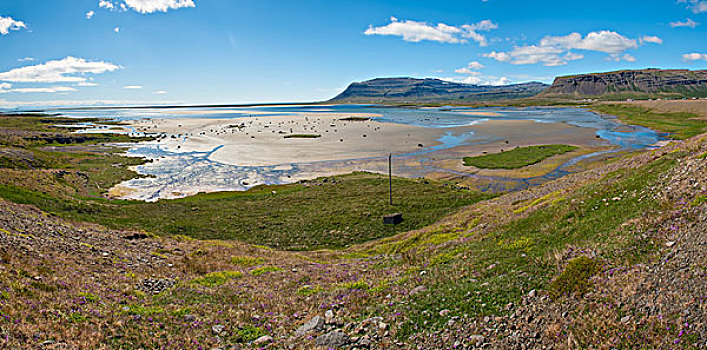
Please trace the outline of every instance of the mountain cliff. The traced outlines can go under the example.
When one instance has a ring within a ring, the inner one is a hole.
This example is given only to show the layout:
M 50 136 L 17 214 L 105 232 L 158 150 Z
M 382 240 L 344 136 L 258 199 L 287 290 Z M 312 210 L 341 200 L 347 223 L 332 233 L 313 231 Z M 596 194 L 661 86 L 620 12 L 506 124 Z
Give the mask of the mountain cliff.
M 644 70 L 628 70 L 557 77 L 552 85 L 539 95 L 543 97 L 553 97 L 576 98 L 581 97 L 610 98 L 619 98 L 678 97 L 707 97 L 707 70 L 692 71 L 688 70 L 672 70 L 646 69 Z
M 353 83 L 343 92 L 329 101 L 336 102 L 346 102 L 371 103 L 392 102 L 396 103 L 415 102 L 451 101 L 460 101 L 519 98 L 533 96 L 545 89 L 549 85 L 537 82 L 500 86 L 488 86 L 464 84 L 434 79 L 396 78 L 380 78 L 361 82 Z

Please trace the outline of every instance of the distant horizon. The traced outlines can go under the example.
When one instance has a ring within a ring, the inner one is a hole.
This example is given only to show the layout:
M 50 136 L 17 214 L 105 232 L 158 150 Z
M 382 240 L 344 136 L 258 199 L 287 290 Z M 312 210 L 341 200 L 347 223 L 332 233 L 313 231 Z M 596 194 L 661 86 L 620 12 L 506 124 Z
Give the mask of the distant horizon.
M 235 107 L 239 108 L 284 105 L 298 106 L 305 105 L 318 105 L 328 103 L 346 89 L 345 87 L 342 91 L 331 97 L 323 100 L 315 101 L 277 101 L 263 102 L 257 101 L 253 102 L 233 103 L 226 102 L 218 103 L 175 103 L 165 102 L 161 104 L 140 103 L 130 104 L 88 104 L 84 105 L 80 104 L 70 105 L 32 105 L 9 107 L 0 107 L 0 111 L 20 111 L 24 112 L 41 111 L 54 111 L 88 109 L 102 110 L 109 109 L 143 109 L 156 108 L 160 109 L 179 108 L 222 108 Z M 706 69 L 672 68 L 667 69 L 663 68 L 650 67 L 648 68 L 624 69 L 612 70 L 600 72 L 589 72 L 570 74 L 554 77 L 553 79 L 569 76 L 588 74 L 602 74 L 625 71 L 655 70 L 698 71 L 705 71 Z M 378 79 L 411 79 L 424 80 L 429 79 L 447 81 L 447 80 L 434 77 L 393 76 L 389 77 L 378 77 L 357 81 L 352 81 L 347 87 L 351 84 L 365 82 Z M 548 83 L 540 81 L 526 81 L 522 82 L 514 82 L 500 86 L 518 85 L 532 83 L 540 83 L 551 86 L 552 82 Z M 455 83 L 473 86 L 498 86 L 500 85 L 487 85 L 448 81 Z

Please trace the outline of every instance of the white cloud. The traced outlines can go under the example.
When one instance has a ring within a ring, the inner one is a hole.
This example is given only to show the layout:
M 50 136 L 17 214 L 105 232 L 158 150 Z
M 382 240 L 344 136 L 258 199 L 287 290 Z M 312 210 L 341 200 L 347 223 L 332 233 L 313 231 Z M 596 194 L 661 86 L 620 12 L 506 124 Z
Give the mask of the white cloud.
M 85 87 L 98 86 L 99 84 L 91 82 L 79 82 L 78 85 L 79 86 Z
M 94 15 L 96 13 L 93 11 L 88 11 L 85 16 L 87 17 L 85 18 L 90 20 Z
M 692 20 L 693 19 L 688 18 L 684 21 L 681 21 L 671 22 L 670 25 L 672 28 L 679 27 L 687 27 L 694 28 L 699 25 L 699 23 Z
M 21 21 L 15 20 L 13 18 L 9 17 L 4 17 L 0 16 L 0 34 L 4 35 L 8 34 L 10 30 L 19 30 L 23 28 L 27 28 L 25 23 Z
M 409 42 L 419 42 L 425 40 L 446 43 L 467 43 L 469 38 L 482 46 L 487 46 L 487 39 L 478 31 L 487 31 L 498 28 L 496 24 L 489 20 L 485 20 L 472 24 L 466 24 L 459 27 L 440 23 L 434 25 L 430 25 L 425 22 L 420 22 L 409 20 L 401 21 L 391 16 L 391 22 L 387 25 L 379 27 L 370 26 L 364 33 L 366 35 L 385 35 L 398 36 Z
M 695 14 L 700 13 L 707 12 L 707 1 L 705 0 L 678 0 L 678 3 L 682 3 L 686 4 L 688 9 L 692 10 Z
M 690 53 L 688 54 L 684 54 L 683 57 L 684 60 L 692 61 L 703 60 L 707 61 L 707 54 L 699 53 Z
M 64 82 L 84 82 L 88 80 L 85 74 L 99 74 L 116 70 L 122 68 L 118 66 L 104 61 L 88 61 L 82 58 L 77 58 L 69 56 L 61 60 L 54 60 L 35 65 L 17 68 L 4 72 L 0 72 L 0 81 L 17 82 L 49 83 Z
M 475 85 L 481 85 L 486 86 L 490 85 L 494 86 L 503 85 L 507 85 L 511 83 L 511 79 L 504 77 L 485 76 L 477 72 L 471 72 L 474 73 L 462 78 L 440 78 L 442 80 L 459 83 Z
M 99 1 L 99 7 L 111 10 L 115 8 L 115 7 L 112 2 L 106 0 L 103 0 Z
M 137 12 L 144 14 L 159 12 L 166 12 L 171 9 L 188 8 L 192 8 L 196 6 L 193 0 L 124 0 L 120 4 L 120 8 L 125 11 L 129 8 Z M 116 5 L 105 0 L 102 0 L 99 4 L 99 6 L 109 9 L 113 9 Z M 104 3 L 109 3 L 103 6 Z
M 130 90 L 142 89 L 142 86 L 138 85 L 131 85 L 127 86 L 124 86 L 124 89 L 132 89 Z
M 629 49 L 636 49 L 639 45 L 637 40 L 628 38 L 616 32 L 606 31 L 591 32 L 584 36 L 579 33 L 573 33 L 563 36 L 545 36 L 538 45 L 515 46 L 513 50 L 508 52 L 493 52 L 484 54 L 484 57 L 492 58 L 498 61 L 521 65 L 541 63 L 546 66 L 557 66 L 564 65 L 571 61 L 581 59 L 585 57 L 570 50 L 580 50 L 608 53 L 611 58 L 617 57 Z M 659 37 L 642 37 L 645 42 L 663 42 Z
M 185 101 L 173 100 L 157 100 L 159 101 L 151 100 L 42 100 L 20 101 L 11 101 L 0 99 L 0 106 L 11 108 L 35 106 L 53 106 L 57 107 L 62 106 L 115 106 L 138 105 L 168 105 L 183 104 Z
M 115 27 L 114 30 L 114 31 L 117 35 L 120 31 L 120 27 Z
M 12 86 L 12 84 L 6 83 L 0 83 L 0 93 L 5 93 L 9 92 L 9 90 Z
M 167 94 L 167 91 L 159 90 L 161 91 L 156 91 L 153 93 L 158 94 Z
M 22 58 L 18 59 L 18 62 L 23 62 L 34 61 L 35 59 L 31 57 L 24 57 L 26 58 Z
M 485 66 L 479 62 L 477 61 L 472 61 L 468 63 L 466 67 L 459 68 L 455 70 L 455 73 L 464 74 L 470 74 L 475 70 L 483 69 Z
M 662 44 L 663 42 L 664 41 L 660 38 L 656 36 L 642 36 L 640 39 L 641 44 L 646 43 Z
M 622 59 L 629 62 L 635 62 L 636 60 L 636 58 L 631 55 L 627 53 L 623 55 Z
M 471 61 L 466 66 L 454 70 L 455 73 L 467 75 L 462 78 L 443 78 L 443 80 L 451 81 L 461 83 L 479 85 L 507 85 L 511 81 L 506 77 L 502 77 L 486 76 L 476 70 L 484 69 L 484 65 L 476 61 Z
M 74 88 L 65 86 L 55 86 L 51 87 L 28 88 L 16 88 L 8 91 L 26 93 L 54 93 L 69 92 L 78 91 Z

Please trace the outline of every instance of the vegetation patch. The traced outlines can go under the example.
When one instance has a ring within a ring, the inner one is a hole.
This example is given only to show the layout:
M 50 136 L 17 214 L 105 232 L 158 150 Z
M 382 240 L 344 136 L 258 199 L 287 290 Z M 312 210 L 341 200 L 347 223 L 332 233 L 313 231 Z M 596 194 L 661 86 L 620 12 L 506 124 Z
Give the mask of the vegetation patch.
M 542 145 L 538 146 L 519 147 L 512 150 L 491 154 L 473 157 L 464 157 L 464 165 L 469 166 L 473 166 L 478 168 L 495 169 L 516 169 L 535 164 L 553 156 L 562 154 L 576 150 L 578 147 L 567 145 Z
M 244 325 L 237 330 L 233 336 L 233 341 L 241 343 L 246 343 L 251 342 L 265 335 L 267 335 L 266 331 L 262 328 L 251 325 Z
M 258 276 L 266 273 L 273 272 L 283 271 L 283 269 L 279 267 L 273 266 L 266 266 L 258 268 L 257 268 L 251 271 L 252 276 Z
M 243 273 L 239 271 L 222 271 L 218 272 L 213 272 L 206 275 L 202 277 L 194 279 L 190 282 L 207 287 L 214 287 L 222 285 L 229 281 L 233 279 L 241 278 L 243 275 Z
M 372 119 L 369 117 L 351 116 L 349 117 L 341 118 L 338 120 L 343 121 L 367 121 Z
M 314 286 L 307 285 L 300 287 L 297 291 L 297 295 L 307 296 L 316 295 L 314 294 L 320 293 L 325 291 L 324 289 L 318 286 Z
M 231 257 L 231 262 L 232 264 L 246 267 L 251 267 L 255 266 L 262 265 L 264 261 L 264 259 L 259 257 L 237 256 L 233 256 L 235 257 Z
M 565 296 L 580 295 L 586 292 L 589 286 L 589 279 L 598 272 L 598 265 L 595 260 L 585 256 L 580 256 L 569 261 L 566 267 L 559 276 L 558 276 L 550 283 L 549 290 L 551 298 L 559 298 Z
M 319 134 L 291 134 L 289 135 L 285 135 L 284 138 L 287 139 L 293 138 L 306 139 L 320 138 L 322 136 Z

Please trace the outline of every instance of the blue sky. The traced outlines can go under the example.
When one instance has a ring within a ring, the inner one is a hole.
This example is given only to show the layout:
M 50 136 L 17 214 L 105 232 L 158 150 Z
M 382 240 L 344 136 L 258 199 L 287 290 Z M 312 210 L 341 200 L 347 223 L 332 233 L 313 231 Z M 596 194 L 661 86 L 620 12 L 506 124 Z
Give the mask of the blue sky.
M 623 1 L 541 1 L 491 0 L 437 1 L 395 1 L 141 0 L 0 0 L 0 107 L 33 105 L 180 103 L 229 103 L 311 101 L 331 98 L 353 81 L 392 76 L 434 77 L 479 84 L 501 84 L 535 80 L 549 82 L 557 75 L 649 67 L 704 69 L 707 63 L 707 0 Z

